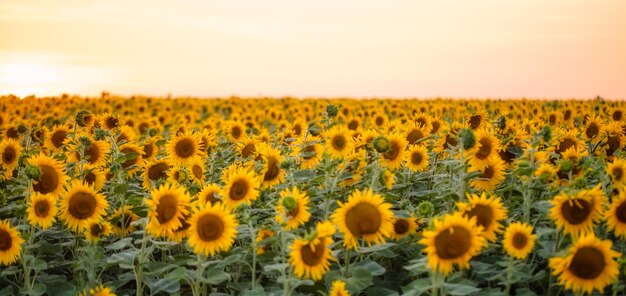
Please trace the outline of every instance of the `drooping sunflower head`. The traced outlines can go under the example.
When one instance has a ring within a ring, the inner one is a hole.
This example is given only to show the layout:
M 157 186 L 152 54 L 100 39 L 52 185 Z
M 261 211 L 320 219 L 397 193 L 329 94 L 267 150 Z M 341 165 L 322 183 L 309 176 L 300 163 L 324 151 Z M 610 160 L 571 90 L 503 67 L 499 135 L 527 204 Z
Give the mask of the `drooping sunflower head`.
M 562 257 L 554 257 L 549 260 L 549 265 L 552 270 L 553 275 L 558 276 L 558 282 L 567 289 L 577 293 L 587 293 L 591 294 L 595 290 L 602 293 L 605 287 L 617 280 L 619 273 L 618 264 L 615 259 L 620 257 L 620 253 L 612 250 L 612 240 L 599 240 L 592 234 L 582 236 L 576 240 L 573 246 L 571 246 L 568 253 Z
M 482 235 L 488 240 L 492 242 L 496 240 L 496 235 L 502 231 L 502 227 L 501 221 L 507 218 L 507 210 L 503 204 L 500 197 L 493 195 L 488 197 L 486 193 L 483 192 L 480 196 L 476 194 L 467 195 L 468 202 L 458 203 L 457 206 L 460 212 L 465 216 L 476 219 L 477 225 L 483 228 Z
M 350 132 L 345 127 L 339 126 L 335 126 L 326 132 L 325 138 L 325 150 L 333 157 L 338 158 L 342 158 L 348 155 L 353 152 L 354 148 L 354 142 Z
M 425 246 L 425 252 L 427 253 L 428 263 L 432 270 L 446 275 L 453 271 L 454 265 L 458 265 L 462 268 L 468 268 L 470 259 L 479 253 L 482 248 L 486 245 L 486 239 L 481 234 L 483 228 L 477 225 L 474 218 L 469 218 L 457 212 L 451 215 L 447 214 L 442 218 L 434 220 L 434 230 L 423 230 L 423 239 L 419 242 Z
M 110 235 L 112 231 L 112 227 L 110 223 L 106 221 L 92 221 L 87 224 L 84 230 L 84 233 L 86 240 L 92 243 L 97 243 L 100 239 Z
M 83 171 L 82 180 L 88 185 L 93 187 L 96 191 L 100 191 L 103 187 L 106 180 L 106 176 L 104 171 L 100 168 L 87 164 L 83 166 Z
M 393 231 L 391 204 L 385 202 L 380 194 L 374 194 L 370 188 L 363 191 L 355 190 L 349 197 L 346 203 L 338 202 L 339 206 L 331 216 L 332 220 L 344 235 L 344 246 L 350 248 L 356 248 L 358 244 L 358 239 L 362 238 L 368 245 L 384 243 L 385 237 L 389 237 Z
M 624 190 L 620 190 L 619 195 L 614 197 L 610 207 L 606 215 L 607 228 L 612 231 L 617 237 L 626 238 L 626 194 Z
M 506 229 L 504 234 L 504 238 L 502 243 L 504 249 L 508 255 L 517 259 L 523 260 L 529 255 L 533 248 L 535 244 L 536 236 L 532 234 L 533 228 L 532 226 L 524 223 L 518 222 L 512 222 Z
M 253 171 L 248 168 L 233 166 L 225 170 L 222 176 L 222 179 L 225 184 L 221 192 L 221 196 L 226 205 L 232 208 L 234 208 L 243 203 L 249 204 L 259 196 L 259 188 L 260 182 L 259 178 L 255 176 Z
M 204 183 L 205 168 L 204 164 L 202 160 L 198 158 L 195 159 L 188 163 L 187 168 L 192 181 L 193 181 L 200 185 Z
M 233 214 L 225 207 L 220 203 L 215 205 L 205 205 L 200 207 L 191 217 L 189 221 L 188 242 L 196 254 L 204 254 L 205 256 L 214 255 L 219 252 L 229 250 L 234 242 L 237 235 L 237 230 L 238 222 Z
M 573 195 L 562 192 L 551 201 L 552 206 L 549 216 L 555 223 L 558 228 L 563 230 L 566 234 L 570 234 L 575 237 L 592 232 L 594 222 L 599 221 L 603 216 L 606 197 L 598 185 L 592 189 L 587 190 L 583 190 Z
M 108 207 L 108 203 L 104 196 L 96 191 L 94 188 L 80 181 L 73 181 L 62 197 L 60 211 L 60 216 L 68 228 L 76 232 L 82 231 L 90 222 L 99 221 L 106 215 L 106 210 Z
M 156 236 L 165 236 L 171 233 L 182 225 L 180 220 L 187 214 L 189 214 L 190 204 L 190 198 L 184 187 L 170 183 L 159 187 L 151 192 L 151 197 L 145 201 L 149 208 L 148 215 L 149 221 L 146 230 L 150 233 Z
M 34 191 L 30 198 L 30 201 L 27 210 L 28 220 L 31 225 L 37 226 L 43 229 L 51 227 L 55 220 L 58 210 L 57 205 L 57 201 L 55 197 L 49 194 L 45 195 L 35 192 Z
M 0 264 L 7 266 L 16 262 L 21 253 L 21 246 L 24 241 L 21 236 L 18 230 L 11 227 L 8 220 L 0 220 Z
M 505 163 L 501 160 L 499 156 L 495 156 L 482 167 L 470 166 L 468 172 L 481 172 L 478 176 L 470 182 L 470 185 L 475 188 L 481 189 L 487 191 L 491 191 L 495 189 L 505 178 Z
M 33 181 L 33 191 L 43 194 L 49 194 L 56 196 L 63 191 L 63 187 L 66 182 L 67 177 L 60 162 L 43 154 L 40 154 L 29 159 L 29 164 L 38 168 L 41 174 L 39 178 Z
M 406 147 L 408 144 L 407 140 L 400 134 L 392 134 L 388 136 L 389 144 L 389 148 L 386 152 L 381 154 L 381 165 L 385 166 L 391 169 L 396 169 L 400 167 L 405 157 Z
M 392 222 L 393 224 L 393 231 L 390 236 L 390 238 L 397 240 L 415 233 L 418 226 L 417 221 L 415 217 L 395 217 Z
M 584 126 L 582 132 L 584 138 L 588 141 L 596 141 L 603 132 L 604 126 L 601 119 L 596 116 L 592 116 L 587 119 L 587 121 Z
M 284 225 L 285 229 L 290 230 L 296 229 L 298 226 L 302 225 L 308 221 L 311 215 L 309 211 L 309 200 L 306 192 L 301 191 L 296 187 L 289 189 L 285 189 L 279 193 L 280 198 L 276 207 L 276 214 L 275 218 L 278 224 Z
M 142 176 L 143 176 L 143 187 L 147 189 L 154 189 L 154 184 L 162 180 L 167 179 L 167 174 L 171 167 L 169 161 L 165 159 L 158 160 L 144 163 L 144 168 Z
M 127 206 L 117 208 L 109 218 L 109 222 L 111 226 L 113 233 L 118 236 L 124 237 L 135 231 L 135 226 L 131 224 L 139 219 L 138 215 L 133 212 L 132 207 L 127 205 Z
M 419 145 L 412 145 L 409 149 L 406 155 L 406 167 L 415 172 L 419 172 L 427 170 L 429 165 L 429 156 L 426 147 Z
M 183 165 L 188 163 L 192 161 L 193 159 L 201 157 L 205 155 L 205 152 L 200 149 L 200 143 L 201 139 L 199 134 L 194 132 L 185 132 L 174 135 L 167 143 L 166 146 L 167 153 L 169 158 L 173 164 L 178 165 Z
M 266 240 L 274 236 L 274 231 L 267 229 L 259 229 L 257 233 L 255 241 L 257 246 L 257 255 L 259 255 L 263 254 L 270 249 L 270 244 Z

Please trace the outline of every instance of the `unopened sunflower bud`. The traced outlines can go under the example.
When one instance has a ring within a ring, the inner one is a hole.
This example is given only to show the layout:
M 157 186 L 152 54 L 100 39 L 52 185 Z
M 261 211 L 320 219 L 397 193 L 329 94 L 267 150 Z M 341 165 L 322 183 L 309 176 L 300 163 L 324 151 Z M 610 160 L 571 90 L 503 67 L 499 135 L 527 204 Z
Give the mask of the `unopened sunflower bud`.
M 311 124 L 308 129 L 308 131 L 311 135 L 315 136 L 319 136 L 320 135 L 322 130 L 321 126 L 320 126 L 316 124 Z
M 464 150 L 468 150 L 474 147 L 476 143 L 476 139 L 474 134 L 473 134 L 472 130 L 465 128 L 459 131 L 459 138 L 463 144 L 463 148 Z
M 28 127 L 27 126 L 23 124 L 19 124 L 17 127 L 17 132 L 20 134 L 24 134 L 28 131 Z
M 585 188 L 587 185 L 587 179 L 585 177 L 581 177 L 574 180 L 573 188 Z
M 90 147 L 92 144 L 91 140 L 87 137 L 85 136 L 81 136 L 79 139 L 80 145 L 84 147 Z
M 570 160 L 566 159 L 564 160 L 563 160 L 559 163 L 559 167 L 560 171 L 567 173 L 571 171 L 573 168 L 573 164 Z
M 375 150 L 380 153 L 384 153 L 390 150 L 391 148 L 391 144 L 389 140 L 385 137 L 383 136 L 379 136 L 372 141 L 372 144 Z
M 326 111 L 329 118 L 334 118 L 338 113 L 338 109 L 336 105 L 331 104 L 327 105 L 326 110 Z
M 288 197 L 283 198 L 282 203 L 284 208 L 285 208 L 290 211 L 291 211 L 297 208 L 297 201 L 292 197 L 290 196 L 286 196 Z
M 157 135 L 157 133 L 158 133 L 156 129 L 152 128 L 151 128 L 148 133 L 150 137 L 153 137 Z
M 550 142 L 552 138 L 552 131 L 551 127 L 547 126 L 546 126 L 541 130 L 540 134 L 545 142 Z
M 294 164 L 294 160 L 290 158 L 287 158 L 279 164 L 279 168 L 286 170 L 290 169 Z
M 419 204 L 417 209 L 420 216 L 425 217 L 431 217 L 434 213 L 435 208 L 433 204 L 431 202 L 427 201 L 424 201 Z
M 36 166 L 31 165 L 27 165 L 25 169 L 25 173 L 27 177 L 34 180 L 38 180 L 41 176 L 42 173 L 40 169 Z
M 100 141 L 98 140 L 102 140 L 106 139 L 109 134 L 107 130 L 97 128 L 96 130 L 95 128 L 93 135 L 94 135 L 94 139 Z
M 88 119 L 92 116 L 90 112 L 85 110 L 80 110 L 76 115 L 75 120 L 78 125 L 82 127 L 83 127 L 87 126 L 88 122 Z
M 316 230 L 312 230 L 311 232 L 306 234 L 305 239 L 305 240 L 310 241 L 316 238 L 317 236 L 317 232 Z

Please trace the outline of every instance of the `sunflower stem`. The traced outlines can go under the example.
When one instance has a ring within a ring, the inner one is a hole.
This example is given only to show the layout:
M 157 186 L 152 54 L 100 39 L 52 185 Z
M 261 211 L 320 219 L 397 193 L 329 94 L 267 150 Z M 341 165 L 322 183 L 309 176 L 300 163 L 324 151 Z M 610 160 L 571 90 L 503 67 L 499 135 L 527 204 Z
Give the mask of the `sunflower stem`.
M 514 259 L 510 257 L 508 259 L 507 273 L 506 284 L 504 292 L 504 295 L 510 295 L 510 291 L 512 283 L 513 283 L 512 280 L 513 273 Z
M 344 262 L 345 266 L 344 277 L 348 278 L 351 276 L 350 273 L 350 254 L 351 250 L 349 247 L 344 253 Z
M 251 277 L 251 286 L 253 290 L 255 288 L 256 276 L 256 258 L 257 246 L 256 242 L 257 236 L 257 232 L 253 225 L 251 220 L 249 220 L 249 227 L 251 234 L 251 240 L 252 256 Z

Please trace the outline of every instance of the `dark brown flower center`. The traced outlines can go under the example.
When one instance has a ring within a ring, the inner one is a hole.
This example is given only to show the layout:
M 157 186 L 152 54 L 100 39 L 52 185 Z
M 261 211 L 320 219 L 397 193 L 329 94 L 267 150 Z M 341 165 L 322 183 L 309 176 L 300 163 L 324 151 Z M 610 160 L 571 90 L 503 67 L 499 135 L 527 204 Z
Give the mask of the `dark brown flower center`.
M 359 122 L 355 119 L 354 119 L 350 121 L 347 126 L 348 126 L 348 129 L 353 130 L 357 130 L 358 126 L 359 126 Z
M 264 175 L 264 181 L 270 181 L 274 180 L 278 177 L 280 172 L 280 168 L 278 166 L 278 160 L 273 157 L 268 157 L 267 162 L 267 169 Z
M 521 250 L 522 249 L 526 246 L 528 242 L 528 238 L 526 234 L 520 232 L 516 232 L 513 237 L 512 242 L 513 245 L 515 249 Z
M 599 250 L 593 247 L 584 247 L 579 249 L 574 256 L 568 269 L 571 272 L 577 277 L 582 279 L 589 280 L 597 278 L 604 270 L 606 265 L 605 260 L 604 254 Z
M 315 245 L 315 251 L 311 248 L 311 244 L 308 244 L 302 247 L 301 252 L 302 259 L 305 264 L 309 266 L 316 266 L 321 263 L 324 258 L 325 244 L 324 246 L 325 239 L 321 239 L 319 244 Z
M 196 164 L 192 166 L 192 172 L 195 178 L 199 180 L 202 180 L 203 176 L 203 170 L 201 166 Z
M 60 177 L 57 172 L 53 167 L 47 165 L 43 165 L 39 167 L 41 175 L 38 181 L 33 185 L 33 189 L 37 192 L 44 194 L 47 194 L 53 192 L 60 186 L 59 182 Z
M 469 124 L 472 129 L 476 129 L 481 126 L 482 116 L 478 114 L 475 115 L 472 115 L 469 120 Z
M 144 156 L 146 158 L 150 158 L 153 154 L 155 149 L 153 143 L 149 143 L 143 146 Z
M 341 151 L 345 149 L 347 141 L 343 135 L 335 135 L 331 140 L 332 147 L 336 150 L 337 150 Z
M 122 165 L 123 168 L 127 168 L 133 165 L 137 164 L 137 163 L 139 160 L 140 159 L 138 155 L 137 156 L 131 159 L 125 161 Z M 121 149 L 121 152 L 126 155 L 133 153 L 139 153 L 139 152 L 132 148 L 128 147 Z
M 451 228 L 443 231 L 435 237 L 435 246 L 438 257 L 445 259 L 454 259 L 462 256 L 467 253 L 471 246 L 472 237 L 470 231 L 463 227 L 459 226 L 454 226 Z
M 48 213 L 50 209 L 50 205 L 49 205 L 48 201 L 44 200 L 39 200 L 41 201 L 36 202 L 34 206 L 34 211 L 37 217 L 43 218 L 47 217 Z
M 96 180 L 96 174 L 92 171 L 90 171 L 86 173 L 84 177 L 84 181 L 86 181 L 88 185 L 93 186 Z
M 17 154 L 14 148 L 10 146 L 9 146 L 3 151 L 2 155 L 2 159 L 4 164 L 9 165 L 13 163 L 17 158 L 16 159 L 16 154 Z
M 491 152 L 493 148 L 493 146 L 490 139 L 486 138 L 484 138 L 479 140 L 480 147 L 477 153 L 476 152 L 476 157 L 481 160 L 484 160 L 488 158 L 491 154 Z
M 166 163 L 162 162 L 161 162 L 151 166 L 148 170 L 148 178 L 153 181 L 168 177 L 167 176 L 167 171 L 168 171 L 170 167 Z
M 479 177 L 479 178 L 484 179 L 491 179 L 495 174 L 495 170 L 492 166 L 488 165 L 484 170 L 480 176 Z
M 255 144 L 253 143 L 249 143 L 243 147 L 242 152 L 241 150 L 242 157 L 246 158 L 254 154 L 256 150 Z
M 568 149 L 576 145 L 576 141 L 570 138 L 565 138 L 560 141 L 558 150 L 556 151 L 560 154 L 564 153 Z
M 225 229 L 225 225 L 221 218 L 212 214 L 205 214 L 198 219 L 197 226 L 197 232 L 201 240 L 208 242 L 216 240 L 222 237 Z
M 399 219 L 395 221 L 394 226 L 394 232 L 398 235 L 402 235 L 406 233 L 407 233 L 410 228 L 410 226 L 409 222 L 405 219 Z
M 67 134 L 68 133 L 63 130 L 57 130 L 52 134 L 51 139 L 52 144 L 57 148 L 59 148 L 63 146 L 63 142 L 64 142 L 67 135 Z
M 566 221 L 571 224 L 576 225 L 585 222 L 587 218 L 591 215 L 592 209 L 592 205 L 591 203 L 581 199 L 572 199 L 574 200 L 564 202 L 563 207 L 562 205 L 561 213 Z
M 390 161 L 393 161 L 398 158 L 399 155 L 402 148 L 396 141 L 391 141 L 390 144 L 390 149 L 386 152 L 383 155 L 384 158 Z
M 599 128 L 596 123 L 592 123 L 594 122 L 590 123 L 585 132 L 586 136 L 591 139 L 595 138 L 598 134 L 599 132 Z
M 229 193 L 230 199 L 235 200 L 239 200 L 243 199 L 246 195 L 249 189 L 249 184 L 245 181 L 247 180 L 239 179 L 234 182 L 233 183 L 229 191 Z
M 188 138 L 183 138 L 176 143 L 175 148 L 175 152 L 178 157 L 183 158 L 188 158 L 194 155 L 195 153 L 195 146 L 193 140 Z
M 414 165 L 420 165 L 423 161 L 424 158 L 423 157 L 421 153 L 422 152 L 416 151 L 411 154 L 411 163 Z
M 616 209 L 615 214 L 617 220 L 622 223 L 626 223 L 626 202 L 622 202 Z
M 424 135 L 422 131 L 418 129 L 413 129 L 407 134 L 406 139 L 409 143 L 409 144 L 413 144 L 424 137 Z
M 9 250 L 12 246 L 12 240 L 11 236 L 9 232 L 3 229 L 0 229 L 0 251 L 4 251 L 2 252 Z
M 90 234 L 95 237 L 100 237 L 104 231 L 104 228 L 99 224 L 101 223 L 95 223 L 91 225 L 90 230 Z
M 376 206 L 369 203 L 361 202 L 346 212 L 345 222 L 348 228 L 353 235 L 357 237 L 363 235 L 374 234 L 379 230 L 382 223 L 382 219 L 381 214 Z
M 231 134 L 234 139 L 239 139 L 241 137 L 242 133 L 242 131 L 240 127 L 238 126 L 234 126 L 231 130 Z
M 477 221 L 477 225 L 482 226 L 486 229 L 493 223 L 494 215 L 492 208 L 490 206 L 478 204 L 473 207 L 472 210 L 465 212 L 465 215 L 471 218 L 476 216 Z
M 71 215 L 75 218 L 81 220 L 87 219 L 92 217 L 96 211 L 97 201 L 95 196 L 89 192 L 78 191 L 72 195 L 69 199 L 69 205 L 68 210 Z
M 162 224 L 166 223 L 172 220 L 176 215 L 178 211 L 178 200 L 176 196 L 172 194 L 165 194 L 159 199 L 159 203 L 156 209 L 157 215 L 157 219 L 161 225 Z
M 622 178 L 624 173 L 622 167 L 621 167 L 617 166 L 619 167 L 614 167 L 612 170 L 613 179 L 616 181 L 620 181 Z

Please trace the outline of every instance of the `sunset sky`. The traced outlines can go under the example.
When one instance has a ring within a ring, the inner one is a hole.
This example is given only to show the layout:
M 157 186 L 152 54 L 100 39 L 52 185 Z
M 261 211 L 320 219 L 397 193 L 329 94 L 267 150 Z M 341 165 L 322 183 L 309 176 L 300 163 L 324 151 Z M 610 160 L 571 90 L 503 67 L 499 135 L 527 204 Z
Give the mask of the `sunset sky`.
M 586 98 L 598 95 L 608 98 L 626 98 L 626 0 L 537 0 L 509 1 L 495 0 L 449 1 L 281 0 L 245 1 L 183 1 L 137 0 L 86 1 L 82 0 L 0 0 L 0 94 L 35 95 L 57 95 L 63 92 L 86 95 L 98 95 L 103 89 L 121 95 L 140 94 L 162 96 L 170 93 L 174 96 L 266 96 L 435 97 L 487 97 Z

